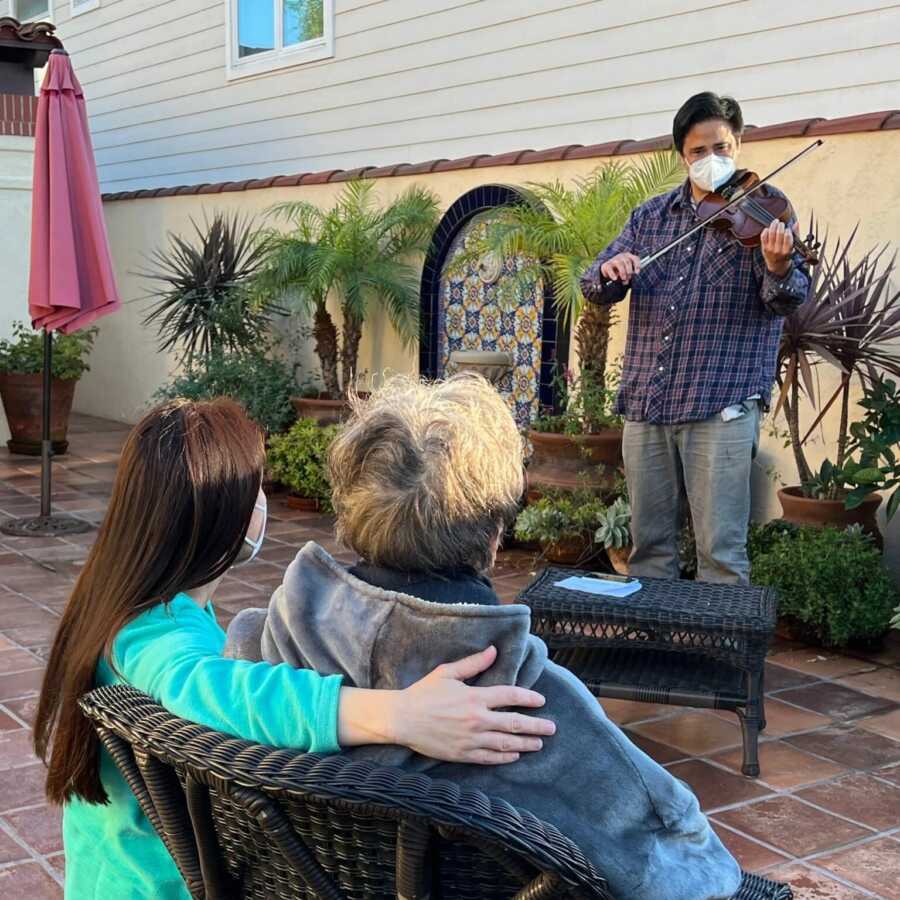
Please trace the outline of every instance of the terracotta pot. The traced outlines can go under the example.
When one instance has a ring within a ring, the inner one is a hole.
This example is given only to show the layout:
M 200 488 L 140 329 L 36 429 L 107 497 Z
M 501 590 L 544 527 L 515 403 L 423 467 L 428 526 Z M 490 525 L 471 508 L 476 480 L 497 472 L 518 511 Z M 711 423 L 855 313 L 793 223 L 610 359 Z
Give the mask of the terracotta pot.
M 618 573 L 622 575 L 628 575 L 628 561 L 633 547 L 629 545 L 621 548 L 609 547 L 606 548 L 606 552 L 613 569 Z
M 574 436 L 562 434 L 529 431 L 529 439 L 534 450 L 527 469 L 527 481 L 530 501 L 549 488 L 567 490 L 583 488 L 602 493 L 611 491 L 616 483 L 617 469 L 622 463 L 622 431 L 618 429 L 608 429 L 599 433 Z
M 313 419 L 321 425 L 337 424 L 346 419 L 350 411 L 350 407 L 346 400 L 342 399 L 336 400 L 322 397 L 316 398 L 311 398 L 295 396 L 290 399 L 298 418 Z M 358 396 L 362 399 L 367 399 L 369 392 L 359 392 Z
M 303 497 L 293 493 L 289 493 L 285 499 L 286 504 L 289 508 L 311 512 L 319 512 L 319 499 Z
M 10 374 L 0 375 L 0 392 L 11 434 L 8 446 L 11 453 L 40 457 L 42 430 L 42 388 L 43 380 L 41 374 Z M 64 454 L 68 449 L 67 431 L 77 379 L 64 380 L 53 378 L 51 385 L 51 437 L 53 452 L 57 455 Z
M 882 501 L 881 494 L 874 494 L 866 499 L 861 506 L 851 510 L 845 508 L 843 500 L 820 500 L 803 496 L 802 490 L 798 485 L 779 490 L 778 495 L 783 511 L 782 517 L 785 521 L 799 525 L 810 525 L 818 527 L 832 526 L 841 530 L 853 524 L 860 524 L 866 533 L 872 535 L 879 547 L 883 549 L 883 540 L 877 525 L 876 513 Z
M 590 544 L 586 537 L 574 537 L 564 538 L 556 542 L 541 543 L 542 551 L 547 561 L 562 565 L 573 566 L 585 563 L 589 558 Z

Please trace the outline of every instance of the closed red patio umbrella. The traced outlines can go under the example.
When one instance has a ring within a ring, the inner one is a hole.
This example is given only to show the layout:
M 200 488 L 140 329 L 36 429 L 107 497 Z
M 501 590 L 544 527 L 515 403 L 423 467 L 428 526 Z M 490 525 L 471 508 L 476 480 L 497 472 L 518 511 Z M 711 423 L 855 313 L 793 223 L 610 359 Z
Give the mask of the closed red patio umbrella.
M 72 332 L 121 307 L 115 282 L 83 92 L 65 50 L 52 50 L 38 100 L 35 139 L 29 293 L 29 310 L 34 328 L 44 328 L 42 468 L 41 516 L 4 523 L 2 530 L 6 534 L 51 535 L 87 530 L 88 524 L 72 517 L 50 516 L 51 471 L 50 392 L 52 366 L 52 331 Z

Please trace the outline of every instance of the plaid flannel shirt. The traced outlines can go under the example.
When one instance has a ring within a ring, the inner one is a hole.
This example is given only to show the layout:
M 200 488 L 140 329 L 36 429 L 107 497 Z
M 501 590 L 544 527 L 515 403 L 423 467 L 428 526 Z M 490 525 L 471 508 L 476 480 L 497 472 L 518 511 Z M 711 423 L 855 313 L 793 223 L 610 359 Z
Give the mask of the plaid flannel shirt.
M 615 410 L 629 420 L 663 424 L 684 423 L 708 418 L 757 394 L 766 408 L 769 404 L 784 316 L 804 302 L 811 282 L 802 257 L 795 253 L 791 269 L 781 280 L 767 270 L 759 247 L 746 249 L 725 233 L 706 228 L 642 270 L 632 281 L 624 368 Z M 643 257 L 689 229 L 698 220 L 690 198 L 690 182 L 685 182 L 679 189 L 652 199 L 634 211 L 621 234 L 599 255 L 580 280 L 586 299 L 595 298 L 600 286 L 600 266 L 621 251 Z

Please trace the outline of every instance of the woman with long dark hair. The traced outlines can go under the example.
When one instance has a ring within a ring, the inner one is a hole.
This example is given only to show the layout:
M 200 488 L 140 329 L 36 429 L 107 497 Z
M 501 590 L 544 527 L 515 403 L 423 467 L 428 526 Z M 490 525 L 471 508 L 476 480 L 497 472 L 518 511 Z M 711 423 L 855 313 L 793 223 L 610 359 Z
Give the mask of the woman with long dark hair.
M 501 764 L 542 746 L 536 735 L 552 733 L 553 723 L 522 714 L 494 711 L 500 707 L 538 707 L 544 702 L 539 694 L 514 687 L 474 688 L 461 683 L 492 665 L 495 649 L 439 668 L 405 691 L 376 691 L 342 687 L 340 675 L 324 677 L 308 670 L 222 658 L 225 634 L 217 624 L 211 604 L 217 584 L 236 560 L 253 558 L 261 545 L 265 524 L 265 497 L 260 488 L 265 454 L 261 435 L 236 404 L 223 400 L 205 403 L 173 402 L 151 411 L 134 429 L 125 444 L 107 514 L 64 613 L 50 655 L 35 724 L 35 750 L 48 767 L 47 797 L 63 806 L 67 898 L 186 898 L 190 897 L 174 863 L 76 703 L 93 686 L 125 681 L 147 692 L 175 714 L 240 737 L 273 745 L 322 752 L 365 743 L 401 744 L 438 759 Z

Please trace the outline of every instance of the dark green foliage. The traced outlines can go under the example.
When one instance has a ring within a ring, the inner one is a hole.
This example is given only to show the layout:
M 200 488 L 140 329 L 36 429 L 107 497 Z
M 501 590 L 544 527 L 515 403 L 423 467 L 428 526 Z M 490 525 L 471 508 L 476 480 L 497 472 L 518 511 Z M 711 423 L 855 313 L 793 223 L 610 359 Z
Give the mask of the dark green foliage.
M 44 345 L 43 332 L 34 330 L 22 322 L 15 322 L 12 327 L 13 335 L 12 340 L 0 340 L 0 374 L 39 374 L 43 371 Z M 96 326 L 67 335 L 55 332 L 53 339 L 52 376 L 64 380 L 78 380 L 89 368 L 87 359 L 98 332 Z
M 180 398 L 192 400 L 207 400 L 219 397 L 228 397 L 242 404 L 250 417 L 268 434 L 276 434 L 288 428 L 296 417 L 290 399 L 296 388 L 295 381 L 289 367 L 282 360 L 271 359 L 258 352 L 226 353 L 219 350 L 213 352 L 201 362 L 195 362 L 187 370 L 157 392 L 156 399 L 161 400 Z
M 840 531 L 832 528 L 798 527 L 785 528 L 784 523 L 772 523 L 768 526 L 751 528 L 750 551 L 753 583 L 776 588 L 779 595 L 779 615 L 799 626 L 802 634 L 827 646 L 841 647 L 880 638 L 888 628 L 893 608 L 898 603 L 898 591 L 882 562 L 881 556 L 871 539 L 856 528 Z
M 285 434 L 272 437 L 269 448 L 268 461 L 271 476 L 299 496 L 319 500 L 322 509 L 331 510 L 331 489 L 327 476 L 326 466 L 328 450 L 338 431 L 339 425 L 321 426 L 312 419 L 301 419 Z
M 143 323 L 158 328 L 160 351 L 178 350 L 183 353 L 186 364 L 217 349 L 235 351 L 255 349 L 266 343 L 271 315 L 286 312 L 267 297 L 248 291 L 249 281 L 261 265 L 265 251 L 264 243 L 258 240 L 250 221 L 216 212 L 211 222 L 204 222 L 202 227 L 191 221 L 196 234 L 195 243 L 170 232 L 168 247 L 154 250 L 150 256 L 153 268 L 139 273 L 160 286 L 147 295 L 154 300 L 152 310 Z

